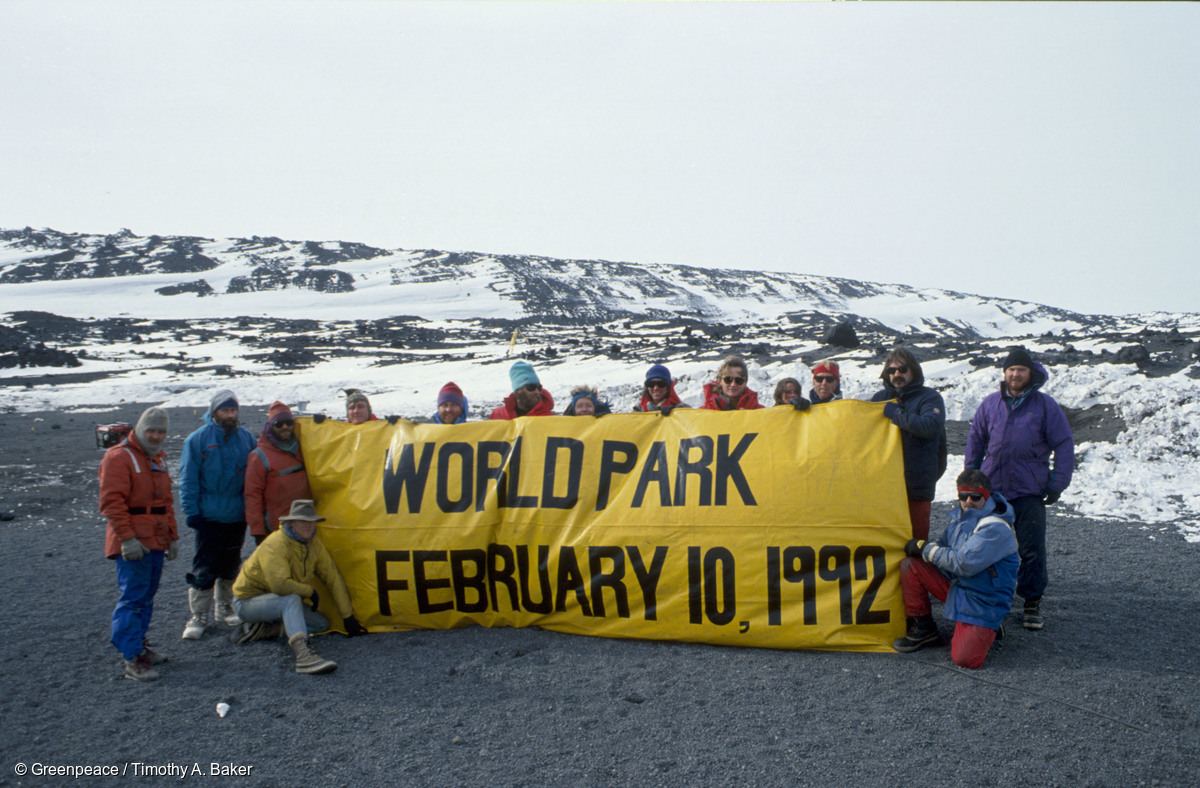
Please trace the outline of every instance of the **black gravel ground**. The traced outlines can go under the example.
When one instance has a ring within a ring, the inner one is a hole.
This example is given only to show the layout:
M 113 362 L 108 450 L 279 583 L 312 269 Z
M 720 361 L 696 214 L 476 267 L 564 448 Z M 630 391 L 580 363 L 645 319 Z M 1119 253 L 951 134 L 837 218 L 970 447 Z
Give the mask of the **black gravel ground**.
M 180 560 L 166 566 L 150 637 L 170 658 L 161 680 L 147 685 L 122 679 L 119 654 L 108 644 L 108 621 L 117 596 L 114 566 L 103 557 L 103 522 L 97 513 L 95 422 L 136 419 L 139 407 L 108 414 L 0 414 L 0 510 L 16 516 L 0 525 L 3 688 L 0 785 L 165 784 L 180 777 L 150 774 L 173 763 L 204 785 L 462 785 L 539 786 L 709 785 L 1192 786 L 1200 783 L 1200 582 L 1199 545 L 1186 543 L 1173 528 L 1088 520 L 1056 507 L 1050 517 L 1051 585 L 1044 604 L 1046 630 L 1027 633 L 1015 616 L 981 672 L 954 668 L 944 647 L 906 655 L 776 651 L 579 637 L 531 629 L 472 629 L 318 638 L 317 649 L 341 665 L 331 676 L 297 676 L 282 640 L 233 647 L 220 629 L 197 643 L 178 639 L 187 614 L 183 576 L 191 560 L 191 536 L 185 531 Z M 38 776 L 39 767 L 115 767 L 124 778 Z M 198 423 L 199 414 L 175 410 L 168 450 L 175 463 L 182 437 Z M 250 771 L 248 776 L 212 776 L 213 764 Z M 259 427 L 262 411 L 246 412 L 246 422 Z M 225 719 L 215 713 L 222 700 L 232 707 Z

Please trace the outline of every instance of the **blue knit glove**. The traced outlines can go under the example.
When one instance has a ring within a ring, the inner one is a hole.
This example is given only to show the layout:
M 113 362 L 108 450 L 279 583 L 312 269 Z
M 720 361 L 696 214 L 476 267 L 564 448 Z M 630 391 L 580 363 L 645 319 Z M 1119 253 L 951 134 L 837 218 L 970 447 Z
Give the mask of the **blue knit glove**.
M 887 418 L 894 421 L 902 412 L 902 411 L 898 403 L 890 401 L 885 404 L 883 411 L 883 415 Z
M 205 524 L 205 518 L 201 515 L 197 514 L 188 516 L 186 520 L 186 525 L 191 528 L 197 529 Z

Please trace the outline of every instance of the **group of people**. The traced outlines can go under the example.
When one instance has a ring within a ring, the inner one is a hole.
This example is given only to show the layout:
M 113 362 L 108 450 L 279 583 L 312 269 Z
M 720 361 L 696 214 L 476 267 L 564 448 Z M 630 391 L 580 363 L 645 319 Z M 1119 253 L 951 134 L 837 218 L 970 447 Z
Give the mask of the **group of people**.
M 1023 598 L 1022 625 L 1035 632 L 1045 626 L 1041 602 L 1049 579 L 1046 561 L 1046 506 L 1056 503 L 1070 483 L 1074 468 L 1074 441 L 1066 416 L 1054 399 L 1041 391 L 1049 374 L 1023 347 L 1011 350 L 1001 362 L 1003 376 L 998 390 L 984 398 L 971 420 L 962 473 L 955 479 L 959 503 L 942 535 L 929 541 L 929 512 L 935 484 L 946 468 L 945 409 L 941 395 L 924 385 L 920 364 L 909 350 L 899 347 L 887 356 L 882 376 L 885 386 L 872 400 L 886 402 L 882 413 L 901 429 L 912 534 L 901 563 L 901 581 L 906 617 L 906 635 L 893 643 L 896 651 L 909 652 L 941 643 L 941 636 L 931 613 L 930 595 L 944 602 L 943 615 L 956 623 L 951 643 L 951 659 L 961 667 L 980 668 L 996 638 L 1004 636 L 1002 622 L 1011 610 L 1014 595 Z
M 1034 631 L 1043 627 L 1040 604 L 1046 585 L 1045 509 L 1069 486 L 1074 463 L 1073 440 L 1061 407 L 1041 391 L 1048 373 L 1021 348 L 1004 358 L 1001 389 L 984 400 L 972 421 L 963 472 L 957 479 L 960 505 L 940 538 L 929 541 L 931 500 L 947 464 L 945 408 L 941 394 L 926 385 L 920 364 L 910 348 L 898 347 L 887 355 L 874 401 L 885 403 L 881 414 L 900 429 L 911 534 L 901 566 L 907 634 L 893 645 L 899 651 L 912 651 L 941 642 L 928 597 L 945 600 L 944 615 L 956 622 L 951 658 L 964 667 L 981 667 L 1016 593 L 1024 598 L 1023 626 Z M 191 571 L 186 576 L 190 616 L 181 637 L 198 640 L 218 620 L 231 628 L 236 644 L 286 635 L 298 673 L 328 673 L 337 664 L 316 654 L 309 635 L 330 627 L 320 605 L 337 609 L 349 637 L 367 632 L 357 620 L 344 579 L 316 533 L 317 516 L 291 409 L 283 402 L 273 403 L 258 437 L 241 425 L 235 393 L 224 389 L 213 395 L 200 427 L 184 439 L 179 482 L 181 511 L 196 540 Z M 106 452 L 100 466 L 100 508 L 107 521 L 106 556 L 116 562 L 120 598 L 112 617 L 112 643 L 122 654 L 127 678 L 154 680 L 166 659 L 145 639 L 164 562 L 177 556 L 179 539 L 171 480 L 162 448 L 170 423 L 165 409 L 152 407 L 143 412 L 131 434 Z M 702 410 L 751 410 L 765 407 L 749 384 L 748 365 L 732 354 L 721 363 L 716 379 L 704 385 Z M 509 370 L 511 392 L 491 413 L 492 420 L 554 414 L 554 401 L 528 362 L 516 361 Z M 774 403 L 802 410 L 841 398 L 841 370 L 834 360 L 815 365 L 807 397 L 798 379 L 785 378 L 775 386 Z M 657 363 L 649 368 L 634 411 L 667 415 L 684 405 L 667 366 Z M 459 424 L 468 418 L 468 402 L 460 387 L 450 382 L 438 392 L 434 423 Z M 574 387 L 564 415 L 601 416 L 613 411 L 594 386 Z M 377 419 L 366 393 L 347 389 L 346 422 L 356 425 Z M 257 545 L 245 563 L 241 555 L 247 528 Z M 323 603 L 313 582 L 318 578 L 334 598 Z

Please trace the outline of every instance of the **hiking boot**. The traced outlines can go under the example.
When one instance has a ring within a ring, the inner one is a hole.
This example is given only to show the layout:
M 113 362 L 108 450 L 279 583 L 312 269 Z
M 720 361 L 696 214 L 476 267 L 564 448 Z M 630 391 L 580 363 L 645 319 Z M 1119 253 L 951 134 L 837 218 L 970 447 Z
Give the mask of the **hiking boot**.
M 124 677 L 130 679 L 140 681 L 152 681 L 160 678 L 160 674 L 151 665 L 150 660 L 144 652 L 134 659 L 124 661 Z
M 242 622 L 232 607 L 233 596 L 233 580 L 218 579 L 214 587 L 214 620 L 222 622 L 231 627 L 238 627 Z
M 1023 626 L 1028 630 L 1043 630 L 1044 622 L 1040 609 L 1040 598 L 1025 600 L 1023 612 Z
M 188 591 L 189 608 L 192 614 L 183 631 L 182 639 L 200 639 L 210 622 L 210 612 L 212 608 L 213 589 L 202 590 L 189 586 Z
M 168 662 L 167 656 L 154 651 L 150 647 L 149 641 L 143 638 L 143 649 L 142 656 L 147 657 L 150 665 L 155 666 Z
M 1003 624 L 998 627 L 995 638 L 995 641 L 1003 641 L 1005 634 L 1005 630 Z
M 931 646 L 940 645 L 941 639 L 936 623 L 931 615 L 916 617 L 906 617 L 907 624 L 905 637 L 895 640 L 893 646 L 895 651 L 904 653 L 913 652 Z
M 303 633 L 296 633 L 289 638 L 288 644 L 295 653 L 295 672 L 305 674 L 322 674 L 334 671 L 338 667 L 334 661 L 322 658 L 311 649 L 309 638 Z
M 251 623 L 243 623 L 230 637 L 231 642 L 236 646 L 258 640 L 274 639 L 279 636 L 282 628 L 280 622 L 253 622 Z

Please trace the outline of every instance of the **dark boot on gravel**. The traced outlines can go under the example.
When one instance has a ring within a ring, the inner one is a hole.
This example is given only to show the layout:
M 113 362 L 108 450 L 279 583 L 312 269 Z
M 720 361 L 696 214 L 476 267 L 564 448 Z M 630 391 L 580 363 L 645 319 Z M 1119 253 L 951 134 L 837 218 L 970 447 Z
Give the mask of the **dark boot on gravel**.
M 1040 598 L 1025 600 L 1023 612 L 1023 626 L 1028 630 L 1041 630 L 1044 626 L 1044 622 L 1043 617 L 1040 611 Z
M 935 621 L 932 615 L 906 618 L 907 626 L 905 637 L 895 640 L 893 646 L 895 651 L 905 653 L 916 651 L 924 648 L 941 644 L 941 638 Z

